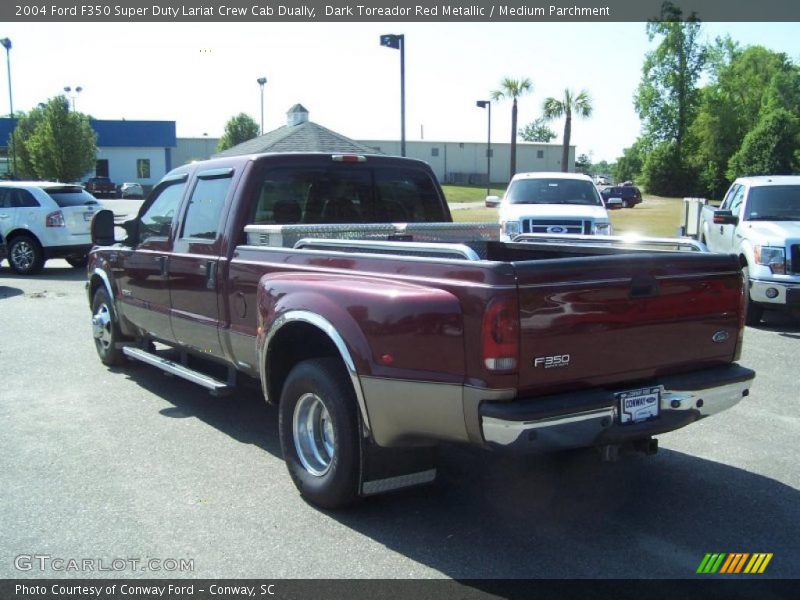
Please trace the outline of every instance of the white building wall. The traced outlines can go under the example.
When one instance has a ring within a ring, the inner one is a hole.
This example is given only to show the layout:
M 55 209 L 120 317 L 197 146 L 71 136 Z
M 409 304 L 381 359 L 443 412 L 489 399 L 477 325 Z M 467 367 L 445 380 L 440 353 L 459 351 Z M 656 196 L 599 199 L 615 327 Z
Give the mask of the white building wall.
M 97 160 L 103 159 L 108 160 L 109 176 L 112 181 L 118 184 L 126 182 L 135 182 L 151 186 L 156 184 L 167 172 L 166 163 L 165 149 L 154 147 L 98 147 Z M 150 159 L 150 178 L 137 178 L 137 159 Z M 90 177 L 95 175 L 94 169 L 85 177 Z
M 172 164 L 173 168 L 195 161 L 208 159 L 215 153 L 219 138 L 203 137 L 198 138 L 178 138 L 177 145 L 173 152 L 173 159 Z
M 450 182 L 455 180 L 464 183 L 470 183 L 469 179 L 462 182 L 463 176 L 476 175 L 472 183 L 484 182 L 487 170 L 486 151 L 486 143 L 458 142 L 406 141 L 406 156 L 427 162 L 441 182 Z M 558 144 L 518 143 L 516 172 L 543 171 L 561 171 L 561 160 L 562 146 Z M 510 143 L 492 144 L 491 177 L 492 183 L 507 183 L 510 178 Z M 401 151 L 400 141 L 372 140 L 358 140 L 361 144 L 378 149 L 386 154 L 399 156 Z M 575 147 L 570 145 L 570 166 L 569 171 L 574 172 Z

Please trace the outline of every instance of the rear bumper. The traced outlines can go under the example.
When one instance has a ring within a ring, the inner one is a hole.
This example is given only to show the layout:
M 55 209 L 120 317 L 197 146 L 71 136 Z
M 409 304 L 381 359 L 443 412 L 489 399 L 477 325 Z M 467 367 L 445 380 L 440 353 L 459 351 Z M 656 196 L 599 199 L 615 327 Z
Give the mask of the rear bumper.
M 509 402 L 484 402 L 479 407 L 483 439 L 489 446 L 520 452 L 545 452 L 563 449 L 622 443 L 678 429 L 706 417 L 731 408 L 747 395 L 755 374 L 752 370 L 734 364 L 688 374 L 664 377 L 637 387 L 663 386 L 658 418 L 634 424 L 621 424 L 615 393 L 623 390 L 599 390 L 534 398 Z

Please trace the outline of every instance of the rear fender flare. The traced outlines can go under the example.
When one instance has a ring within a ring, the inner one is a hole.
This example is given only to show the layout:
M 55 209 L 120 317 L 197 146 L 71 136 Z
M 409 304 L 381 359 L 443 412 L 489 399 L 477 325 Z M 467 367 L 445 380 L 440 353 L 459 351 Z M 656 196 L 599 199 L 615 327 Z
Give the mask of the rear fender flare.
M 270 398 L 268 373 L 267 372 L 268 357 L 275 337 L 281 329 L 290 324 L 299 322 L 313 326 L 329 338 L 336 348 L 347 371 L 354 390 L 366 432 L 370 431 L 369 417 L 358 371 L 352 355 L 343 337 L 337 329 L 330 321 L 318 314 L 310 311 L 298 309 L 294 310 L 287 310 L 276 317 L 264 334 L 259 333 L 258 343 L 259 371 L 263 394 L 268 402 L 277 403 L 277 398 Z

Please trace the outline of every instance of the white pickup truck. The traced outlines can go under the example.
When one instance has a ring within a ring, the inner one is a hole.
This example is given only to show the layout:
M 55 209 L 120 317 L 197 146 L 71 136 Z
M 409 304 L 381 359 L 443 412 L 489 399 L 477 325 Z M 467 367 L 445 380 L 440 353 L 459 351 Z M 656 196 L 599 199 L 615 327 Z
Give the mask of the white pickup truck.
M 754 325 L 760 322 L 765 308 L 791 310 L 800 308 L 800 176 L 760 176 L 735 179 L 718 210 L 711 206 L 704 207 L 700 223 L 700 240 L 713 252 L 738 255 L 749 290 L 747 325 Z
M 511 241 L 516 235 L 530 233 L 592 235 L 611 235 L 613 231 L 604 203 L 594 183 L 588 176 L 575 173 L 549 172 L 519 173 L 513 177 L 502 200 L 496 196 L 488 196 L 485 203 L 487 207 L 499 207 L 500 241 Z

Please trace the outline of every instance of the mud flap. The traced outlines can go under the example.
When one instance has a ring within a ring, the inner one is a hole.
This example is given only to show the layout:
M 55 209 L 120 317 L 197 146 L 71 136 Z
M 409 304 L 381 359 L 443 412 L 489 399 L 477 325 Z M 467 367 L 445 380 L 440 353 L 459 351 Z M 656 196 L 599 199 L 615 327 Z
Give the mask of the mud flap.
M 366 496 L 384 493 L 408 487 L 430 483 L 434 481 L 436 476 L 436 461 L 437 447 L 407 448 L 381 448 L 368 439 L 363 439 L 364 450 L 359 492 L 360 496 Z

